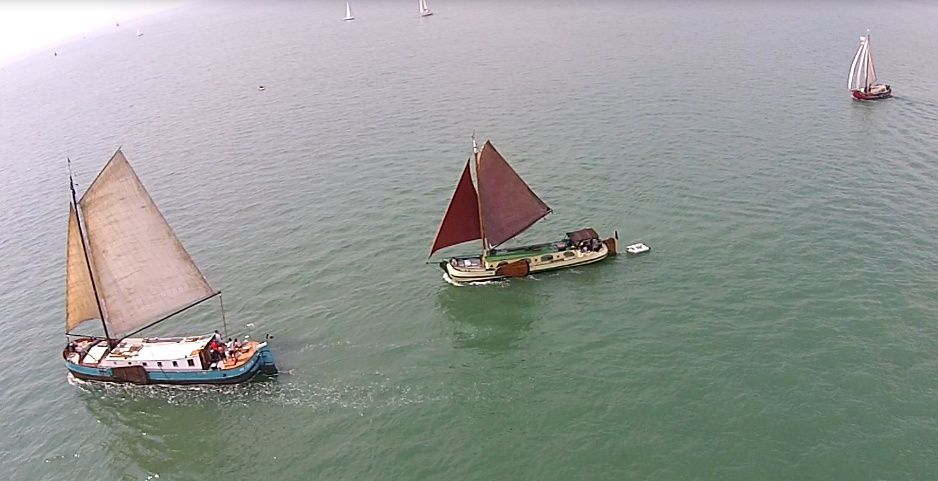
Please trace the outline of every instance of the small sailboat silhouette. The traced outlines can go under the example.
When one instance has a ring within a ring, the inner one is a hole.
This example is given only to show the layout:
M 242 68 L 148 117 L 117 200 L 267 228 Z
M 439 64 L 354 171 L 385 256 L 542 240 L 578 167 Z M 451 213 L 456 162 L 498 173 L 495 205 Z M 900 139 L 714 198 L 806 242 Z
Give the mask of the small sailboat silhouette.
M 139 37 L 143 36 L 143 34 L 140 28 L 138 28 L 136 32 L 136 36 Z
M 347 2 L 346 7 L 346 16 L 342 19 L 346 21 L 354 20 L 354 16 L 352 14 L 349 2 Z
M 428 6 L 427 1 L 428 0 L 418 0 L 419 12 L 422 17 L 424 17 L 433 15 L 432 10 L 431 12 Z

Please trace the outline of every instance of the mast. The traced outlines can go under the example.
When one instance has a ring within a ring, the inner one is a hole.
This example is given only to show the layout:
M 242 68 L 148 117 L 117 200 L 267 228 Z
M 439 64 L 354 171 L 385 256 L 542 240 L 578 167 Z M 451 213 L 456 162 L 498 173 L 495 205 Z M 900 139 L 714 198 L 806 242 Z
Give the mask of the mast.
M 477 188 L 478 192 L 477 198 L 479 217 L 479 223 L 483 248 L 482 257 L 484 258 L 488 250 L 488 244 L 485 235 L 485 231 L 482 214 L 481 195 L 481 189 Z M 475 132 L 473 132 L 472 138 L 473 152 L 474 156 L 477 181 L 479 177 L 479 151 L 475 137 Z
M 69 173 L 70 188 L 72 199 L 72 204 L 75 210 L 77 227 L 79 232 L 79 236 L 89 276 L 90 282 L 95 299 L 98 311 L 108 345 L 108 349 L 110 349 L 111 341 L 100 300 L 95 281 L 95 277 L 93 273 L 82 227 L 82 216 L 80 212 L 73 180 L 70 160 L 67 156 L 67 162 Z

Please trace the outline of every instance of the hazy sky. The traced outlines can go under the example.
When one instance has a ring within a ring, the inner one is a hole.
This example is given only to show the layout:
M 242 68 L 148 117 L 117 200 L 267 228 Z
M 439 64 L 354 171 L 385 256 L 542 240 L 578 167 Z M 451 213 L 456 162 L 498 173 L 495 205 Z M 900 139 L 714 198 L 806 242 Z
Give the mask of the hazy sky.
M 72 39 L 99 28 L 125 21 L 178 5 L 181 1 L 130 0 L 52 1 L 36 0 L 32 1 L 15 0 L 11 1 L 0 1 L 0 65 L 32 52 L 45 48 L 51 48 L 67 40 Z

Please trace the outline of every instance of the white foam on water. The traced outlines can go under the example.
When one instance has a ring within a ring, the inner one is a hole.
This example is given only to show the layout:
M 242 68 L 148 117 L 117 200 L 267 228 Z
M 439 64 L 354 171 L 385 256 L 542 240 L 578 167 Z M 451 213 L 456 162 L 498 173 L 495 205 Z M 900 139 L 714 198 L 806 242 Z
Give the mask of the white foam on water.
M 443 273 L 442 278 L 448 283 L 454 286 L 459 287 L 477 286 L 500 285 L 506 285 L 508 280 L 491 280 L 483 281 L 463 282 L 465 283 L 458 282 L 452 279 L 447 273 Z

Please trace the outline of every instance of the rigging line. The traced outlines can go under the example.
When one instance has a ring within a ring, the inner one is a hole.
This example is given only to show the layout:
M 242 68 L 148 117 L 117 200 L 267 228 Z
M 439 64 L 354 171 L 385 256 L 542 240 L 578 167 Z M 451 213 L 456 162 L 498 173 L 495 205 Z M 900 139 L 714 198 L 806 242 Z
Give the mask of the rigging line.
M 185 311 L 199 304 L 220 294 L 220 290 L 211 294 L 180 308 L 173 312 L 153 322 L 122 336 L 118 341 L 121 341 L 129 337 L 153 326 L 159 323 Z
M 222 315 L 224 335 L 225 338 L 228 338 L 227 325 L 225 311 L 223 301 L 223 297 L 220 291 L 219 292 L 219 298 Z

